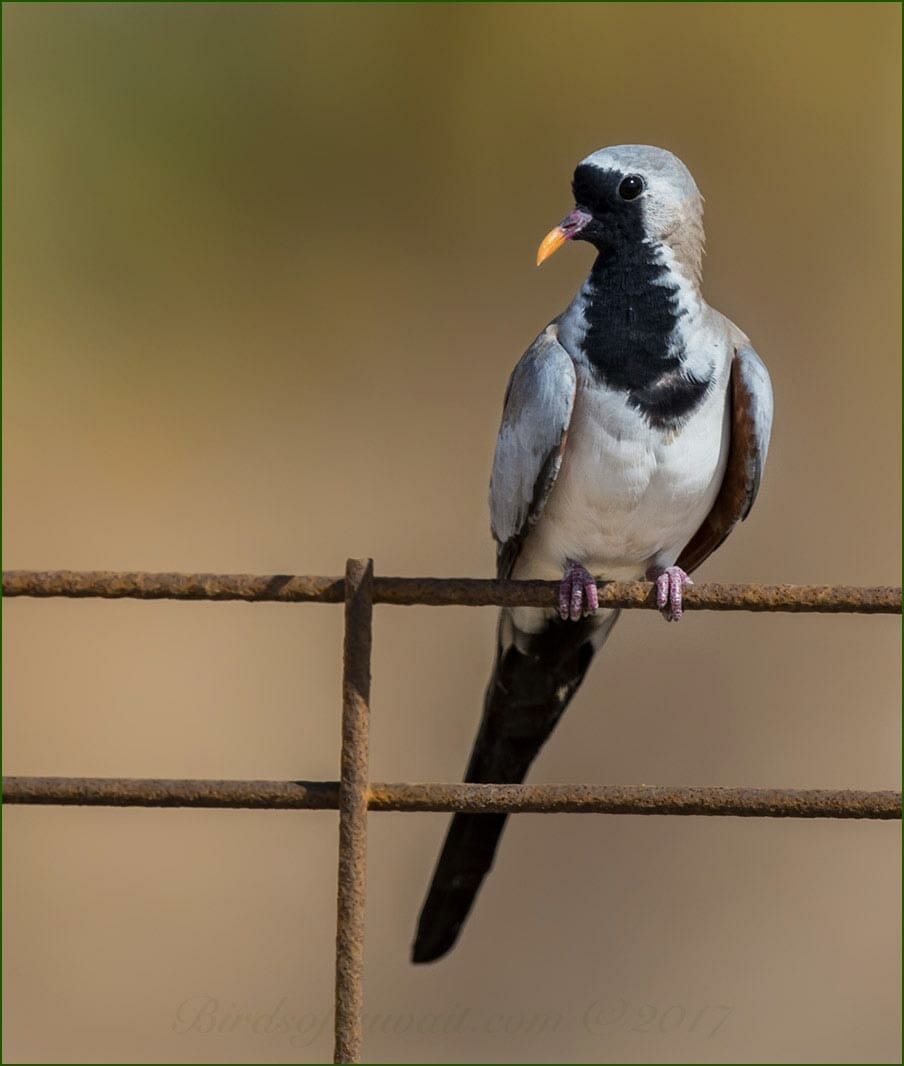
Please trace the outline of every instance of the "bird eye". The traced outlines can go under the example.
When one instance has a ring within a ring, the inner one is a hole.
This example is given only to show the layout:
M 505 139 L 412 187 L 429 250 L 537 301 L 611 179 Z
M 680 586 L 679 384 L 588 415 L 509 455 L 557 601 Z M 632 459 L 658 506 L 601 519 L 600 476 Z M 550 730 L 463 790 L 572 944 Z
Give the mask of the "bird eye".
M 635 175 L 628 175 L 620 184 L 618 190 L 619 196 L 624 200 L 632 200 L 639 196 L 645 187 L 645 183 L 642 177 Z

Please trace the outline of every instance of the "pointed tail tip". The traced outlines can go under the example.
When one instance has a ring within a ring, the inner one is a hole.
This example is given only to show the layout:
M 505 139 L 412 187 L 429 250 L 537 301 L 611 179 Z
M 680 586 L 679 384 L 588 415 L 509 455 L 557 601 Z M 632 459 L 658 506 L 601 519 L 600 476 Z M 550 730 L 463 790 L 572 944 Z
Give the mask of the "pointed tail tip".
M 440 929 L 428 929 L 421 923 L 411 950 L 410 959 L 413 964 L 418 965 L 437 961 L 445 956 L 456 943 L 460 929 L 460 923 L 450 928 Z
M 411 964 L 418 965 L 434 962 L 443 956 L 446 952 L 441 952 L 433 951 L 420 943 L 420 941 L 416 941 L 412 947 L 410 955 Z

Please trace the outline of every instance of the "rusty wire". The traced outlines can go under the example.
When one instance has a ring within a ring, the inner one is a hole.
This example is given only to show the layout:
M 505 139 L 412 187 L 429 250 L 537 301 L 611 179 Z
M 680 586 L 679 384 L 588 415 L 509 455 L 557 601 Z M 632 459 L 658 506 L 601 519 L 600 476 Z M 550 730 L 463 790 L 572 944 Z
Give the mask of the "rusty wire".
M 195 574 L 94 571 L 12 571 L 3 572 L 3 596 L 216 601 L 342 603 L 344 596 L 343 577 L 291 575 Z M 698 584 L 685 590 L 684 605 L 688 610 L 893 614 L 901 612 L 901 587 L 811 586 L 743 584 Z M 484 579 L 375 577 L 373 581 L 373 603 L 401 605 L 458 606 L 556 606 L 558 583 L 539 581 L 504 581 Z M 634 609 L 656 609 L 652 584 L 645 582 L 612 582 L 599 586 L 600 606 Z
M 709 787 L 674 787 L 593 785 L 395 784 L 375 783 L 369 787 L 368 809 L 377 812 L 569 813 L 584 814 L 714 816 L 786 818 L 901 819 L 901 793 L 896 791 L 798 790 Z M 4 803 L 38 805 L 229 809 L 335 810 L 339 808 L 340 783 L 335 781 L 199 780 L 23 777 L 3 778 Z
M 411 784 L 368 784 L 368 738 L 373 604 L 555 606 L 557 583 L 456 579 L 374 577 L 370 560 L 348 560 L 345 578 L 314 576 L 32 571 L 4 571 L 2 587 L 4 596 L 130 598 L 157 600 L 345 603 L 341 777 L 339 782 L 229 781 L 19 777 L 3 778 L 3 800 L 11 804 L 340 810 L 336 954 L 334 1063 L 361 1062 L 363 1026 L 363 953 L 367 811 L 432 811 L 584 813 L 881 819 L 901 818 L 901 794 L 890 792 L 575 785 Z M 721 585 L 695 585 L 684 593 L 687 609 L 882 614 L 900 614 L 902 589 L 893 587 Z M 603 584 L 598 592 L 601 606 L 655 609 L 652 585 L 640 582 Z
M 334 1063 L 355 1063 L 360 1061 L 362 1048 L 363 981 L 366 873 L 366 838 L 368 803 L 369 715 L 371 672 L 373 566 L 371 560 L 348 560 L 345 578 L 345 617 L 342 704 L 341 776 L 339 786 L 339 838 L 335 989 L 335 1040 Z

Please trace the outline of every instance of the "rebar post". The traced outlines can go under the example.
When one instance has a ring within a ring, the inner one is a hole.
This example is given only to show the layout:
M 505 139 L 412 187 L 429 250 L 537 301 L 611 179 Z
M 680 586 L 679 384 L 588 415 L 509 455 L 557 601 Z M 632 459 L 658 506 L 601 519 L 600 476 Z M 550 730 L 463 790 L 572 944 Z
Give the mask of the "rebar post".
M 335 1063 L 356 1063 L 361 1062 L 363 995 L 363 952 L 365 925 L 366 843 L 368 799 L 369 710 L 371 673 L 373 568 L 371 560 L 348 560 L 345 578 L 345 628 L 344 645 L 341 766 L 339 790 L 339 853 L 335 987 Z

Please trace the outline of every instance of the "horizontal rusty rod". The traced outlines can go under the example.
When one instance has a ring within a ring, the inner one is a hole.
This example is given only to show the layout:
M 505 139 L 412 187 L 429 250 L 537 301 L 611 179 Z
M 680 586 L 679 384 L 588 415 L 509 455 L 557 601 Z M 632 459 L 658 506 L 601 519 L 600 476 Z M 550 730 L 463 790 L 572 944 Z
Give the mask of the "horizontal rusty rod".
M 4 571 L 3 596 L 215 601 L 339 603 L 345 598 L 343 577 L 291 575 L 198 574 L 88 571 Z M 901 613 L 901 587 L 813 586 L 741 584 L 702 584 L 689 587 L 683 596 L 686 609 L 725 611 L 891 614 Z M 491 579 L 374 577 L 372 602 L 397 605 L 464 606 L 556 606 L 558 583 L 542 581 L 503 581 Z M 652 584 L 645 582 L 612 582 L 599 586 L 600 606 L 634 609 L 656 609 Z
M 757 789 L 751 788 L 590 785 L 398 784 L 371 784 L 368 809 L 379 812 L 576 813 L 868 819 L 901 819 L 901 792 L 886 791 Z M 3 802 L 11 804 L 248 809 L 290 809 L 337 810 L 339 805 L 339 782 L 75 778 L 3 777 Z
M 56 571 L 3 571 L 2 590 L 4 596 L 91 598 L 121 599 L 128 598 L 152 600 L 165 599 L 197 601 L 299 602 L 342 603 L 344 598 L 344 579 L 340 577 L 195 573 L 168 573 L 60 570 Z

